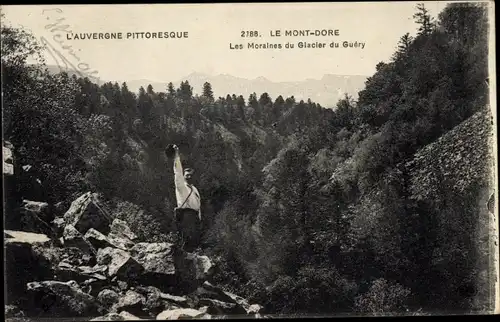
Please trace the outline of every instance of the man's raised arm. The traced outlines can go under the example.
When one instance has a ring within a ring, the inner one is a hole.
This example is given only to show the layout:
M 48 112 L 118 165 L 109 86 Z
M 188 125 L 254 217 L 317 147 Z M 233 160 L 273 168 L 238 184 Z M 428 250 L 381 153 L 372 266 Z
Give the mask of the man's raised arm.
M 182 164 L 180 158 L 179 150 L 177 146 L 175 144 L 174 147 L 175 151 L 174 162 L 174 177 L 176 188 L 183 192 L 187 187 L 183 172 Z

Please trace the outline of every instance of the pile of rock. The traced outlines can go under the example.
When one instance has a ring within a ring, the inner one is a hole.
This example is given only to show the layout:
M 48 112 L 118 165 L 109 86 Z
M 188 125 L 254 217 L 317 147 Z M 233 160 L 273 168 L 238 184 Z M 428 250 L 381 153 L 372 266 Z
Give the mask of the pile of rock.
M 245 299 L 216 287 L 209 282 L 213 269 L 212 263 L 208 257 L 183 251 L 171 243 L 149 243 L 140 241 L 125 221 L 110 218 L 95 194 L 88 192 L 74 201 L 64 215 L 53 219 L 50 223 L 46 223 L 48 208 L 44 203 L 24 202 L 25 216 L 36 218 L 37 226 L 48 233 L 41 233 L 6 230 L 4 234 L 6 248 L 7 300 L 6 317 L 84 318 L 90 320 L 112 320 L 165 319 L 227 317 L 238 315 L 259 317 L 260 305 L 249 305 Z

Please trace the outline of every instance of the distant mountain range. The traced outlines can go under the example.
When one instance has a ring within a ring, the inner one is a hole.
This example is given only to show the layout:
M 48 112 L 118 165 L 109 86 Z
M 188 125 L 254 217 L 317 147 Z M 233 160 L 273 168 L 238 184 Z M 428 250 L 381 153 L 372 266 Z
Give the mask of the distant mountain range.
M 241 95 L 247 99 L 250 94 L 254 92 L 259 96 L 266 91 L 273 100 L 280 94 L 285 98 L 293 95 L 298 100 L 302 99 L 306 100 L 310 98 L 312 101 L 320 104 L 324 107 L 333 107 L 337 102 L 346 93 L 357 99 L 358 91 L 363 90 L 367 76 L 357 75 L 338 75 L 326 74 L 320 79 L 306 79 L 301 81 L 289 82 L 274 82 L 264 77 L 260 77 L 253 79 L 247 79 L 225 74 L 213 76 L 201 73 L 191 73 L 185 77 L 176 81 L 172 81 L 173 85 L 177 88 L 181 82 L 187 80 L 192 87 L 194 94 L 201 94 L 204 82 L 208 82 L 212 85 L 212 89 L 215 97 L 230 95 L 234 94 Z M 130 90 L 136 92 L 142 85 L 145 89 L 150 83 L 155 91 L 166 91 L 169 81 L 160 82 L 143 79 L 137 80 L 101 80 L 101 83 L 109 81 L 121 83 L 126 82 Z M 58 66 L 48 66 L 49 70 L 55 72 L 61 71 Z M 76 71 L 68 70 L 68 74 L 74 74 Z

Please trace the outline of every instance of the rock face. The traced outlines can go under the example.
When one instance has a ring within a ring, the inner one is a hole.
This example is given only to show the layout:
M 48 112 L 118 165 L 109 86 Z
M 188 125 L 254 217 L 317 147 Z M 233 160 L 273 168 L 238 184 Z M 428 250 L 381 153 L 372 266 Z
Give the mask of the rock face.
M 186 252 L 171 243 L 149 243 L 139 240 L 126 222 L 117 219 L 111 220 L 94 194 L 86 193 L 73 202 L 63 217 L 50 220 L 49 205 L 39 202 L 25 201 L 24 212 L 38 216 L 50 226 L 52 234 L 43 234 L 21 231 L 5 230 L 7 290 L 7 312 L 10 317 L 65 318 L 83 318 L 87 320 L 112 321 L 156 319 L 210 318 L 214 315 L 226 315 L 231 314 L 254 315 L 258 310 L 259 306 L 249 304 L 241 297 L 224 291 L 206 281 L 212 273 L 213 265 L 208 257 Z

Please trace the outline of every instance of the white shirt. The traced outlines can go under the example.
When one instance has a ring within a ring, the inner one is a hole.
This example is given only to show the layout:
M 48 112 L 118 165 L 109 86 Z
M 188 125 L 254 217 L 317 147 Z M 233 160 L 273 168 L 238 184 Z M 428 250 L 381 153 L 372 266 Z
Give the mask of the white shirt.
M 192 185 L 188 184 L 184 176 L 182 165 L 180 159 L 180 155 L 176 154 L 174 162 L 174 174 L 176 191 L 177 207 L 180 208 L 189 208 L 198 211 L 198 216 L 201 221 L 201 200 L 200 195 L 196 187 Z

